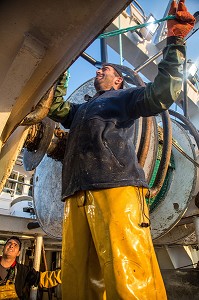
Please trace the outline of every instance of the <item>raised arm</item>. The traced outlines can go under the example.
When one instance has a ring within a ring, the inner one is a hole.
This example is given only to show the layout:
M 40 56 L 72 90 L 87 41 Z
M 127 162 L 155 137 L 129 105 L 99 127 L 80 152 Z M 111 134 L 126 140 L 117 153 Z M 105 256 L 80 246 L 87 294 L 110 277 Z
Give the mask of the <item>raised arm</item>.
M 183 65 L 185 58 L 185 45 L 184 38 L 194 26 L 195 19 L 187 10 L 184 4 L 185 0 L 181 0 L 177 6 L 176 0 L 172 2 L 169 14 L 175 15 L 177 19 L 168 21 L 168 30 L 167 45 L 163 51 L 163 60 L 159 63 L 158 68 L 158 73 L 153 83 L 147 84 L 146 88 L 138 90 L 137 95 L 137 100 L 132 109 L 135 113 L 137 117 L 142 116 L 147 116 L 154 115 L 163 111 L 169 108 L 177 99 L 181 91 L 182 86 L 183 72 Z
M 54 96 L 53 102 L 51 106 L 50 110 L 47 116 L 57 122 L 61 122 L 66 118 L 69 113 L 70 109 L 70 103 L 65 101 L 64 102 L 64 97 L 66 94 L 66 87 L 65 83 L 66 83 L 67 74 L 66 72 L 60 76 L 58 80 Z

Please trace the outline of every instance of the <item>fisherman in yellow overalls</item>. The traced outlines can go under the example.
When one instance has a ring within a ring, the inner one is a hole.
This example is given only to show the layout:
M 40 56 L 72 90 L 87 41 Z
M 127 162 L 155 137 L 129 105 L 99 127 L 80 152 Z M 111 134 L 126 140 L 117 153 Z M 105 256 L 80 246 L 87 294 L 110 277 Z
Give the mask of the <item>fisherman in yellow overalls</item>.
M 45 272 L 38 272 L 33 268 L 18 263 L 16 260 L 20 253 L 21 246 L 21 242 L 19 238 L 15 236 L 8 238 L 4 246 L 3 254 L 0 258 L 0 299 L 19 299 L 28 300 L 31 286 L 38 286 L 48 288 L 55 286 L 61 282 L 60 276 L 61 274 L 61 270 Z
M 180 0 L 178 5 L 174 0 L 172 3 L 170 13 L 176 16 L 175 20 L 168 20 L 168 32 L 167 45 L 163 52 L 163 60 L 159 63 L 157 75 L 153 83 L 149 83 L 144 87 L 123 89 L 123 76 L 120 69 L 113 64 L 105 63 L 101 69 L 96 72 L 95 83 L 96 94 L 92 97 L 87 97 L 87 102 L 81 104 L 65 102 L 63 98 L 63 87 L 64 77 L 60 79 L 55 93 L 55 97 L 49 113 L 49 117 L 62 124 L 65 128 L 70 129 L 63 163 L 62 198 L 65 203 L 65 209 L 63 229 L 62 274 L 62 298 L 70 300 L 99 300 L 103 299 L 112 300 L 165 300 L 167 297 L 155 254 L 150 234 L 148 210 L 145 201 L 145 196 L 148 189 L 143 170 L 138 163 L 132 139 L 134 121 L 140 117 L 146 117 L 158 114 L 169 108 L 177 99 L 181 91 L 182 83 L 182 65 L 185 59 L 185 53 L 184 38 L 194 26 L 194 17 L 188 13 L 183 0 Z

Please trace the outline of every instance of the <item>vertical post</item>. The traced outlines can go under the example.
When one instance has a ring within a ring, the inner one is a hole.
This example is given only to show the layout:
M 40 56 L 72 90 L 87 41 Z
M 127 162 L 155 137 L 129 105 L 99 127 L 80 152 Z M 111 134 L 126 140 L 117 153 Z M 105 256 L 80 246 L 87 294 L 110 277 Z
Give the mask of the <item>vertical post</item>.
M 19 263 L 24 264 L 25 262 L 26 248 L 26 243 L 23 239 L 22 241 L 21 250 L 20 249 Z
M 183 101 L 183 109 L 184 115 L 187 119 L 188 117 L 188 104 L 187 89 L 187 63 L 186 58 L 185 56 L 185 61 L 183 65 L 183 90 L 184 94 Z
M 120 60 L 120 64 L 123 65 L 123 56 L 122 41 L 122 36 L 123 35 L 119 34 L 119 46 Z M 121 27 L 120 20 L 120 16 L 118 16 L 119 30 Z
M 35 253 L 34 257 L 33 268 L 37 271 L 39 271 L 40 268 L 41 254 L 43 242 L 43 237 L 41 236 L 37 236 L 36 238 Z M 30 295 L 30 300 L 36 300 L 37 298 L 37 292 L 38 288 L 36 287 L 32 287 Z
M 101 57 L 101 62 L 104 63 L 104 62 L 108 62 L 107 46 L 107 44 L 106 39 L 102 39 L 104 38 L 100 39 L 100 43 Z

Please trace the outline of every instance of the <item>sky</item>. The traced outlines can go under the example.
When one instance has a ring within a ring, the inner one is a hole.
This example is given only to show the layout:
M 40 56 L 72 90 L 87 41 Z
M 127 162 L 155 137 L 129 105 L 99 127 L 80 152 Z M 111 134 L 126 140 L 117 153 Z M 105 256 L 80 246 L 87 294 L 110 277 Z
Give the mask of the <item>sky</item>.
M 70 75 L 69 84 L 68 86 L 66 98 L 68 98 L 72 92 L 78 88 L 82 84 L 92 77 L 94 77 L 97 69 L 81 57 L 76 60 L 76 62 L 69 68 Z M 169 2 L 169 0 L 163 0 L 165 1 L 157 0 L 136 0 L 140 5 L 144 11 L 147 17 L 151 12 L 155 18 L 158 19 L 162 18 Z M 199 29 L 196 33 L 187 40 L 187 59 L 191 59 L 199 68 L 199 48 L 198 44 L 199 36 Z M 97 60 L 101 61 L 100 50 L 100 41 L 101 40 L 97 39 L 84 51 Z M 199 0 L 186 0 L 185 2 L 188 9 L 192 14 L 199 10 Z M 120 56 L 108 46 L 108 60 L 113 63 L 120 64 Z M 124 59 L 123 64 L 128 66 L 133 69 L 133 66 L 129 65 Z

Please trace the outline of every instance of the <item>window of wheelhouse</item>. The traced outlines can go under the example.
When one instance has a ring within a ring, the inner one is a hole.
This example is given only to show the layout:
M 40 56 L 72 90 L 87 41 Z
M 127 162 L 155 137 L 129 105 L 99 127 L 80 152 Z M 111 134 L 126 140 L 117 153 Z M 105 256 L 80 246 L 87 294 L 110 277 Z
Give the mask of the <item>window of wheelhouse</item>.
M 23 193 L 23 186 L 25 177 L 23 175 L 16 171 L 13 171 L 10 175 L 6 182 L 6 183 L 3 190 L 4 192 L 9 193 L 13 195 L 22 195 Z

